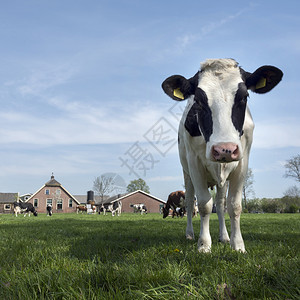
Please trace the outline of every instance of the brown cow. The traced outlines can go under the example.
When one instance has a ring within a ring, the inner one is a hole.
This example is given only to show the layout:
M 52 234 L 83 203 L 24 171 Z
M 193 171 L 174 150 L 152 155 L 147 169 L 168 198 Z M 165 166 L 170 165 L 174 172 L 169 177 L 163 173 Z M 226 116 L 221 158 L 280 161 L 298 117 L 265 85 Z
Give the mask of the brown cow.
M 171 208 L 173 211 L 172 217 L 174 217 L 175 214 L 180 215 L 182 218 L 185 212 L 185 206 L 184 202 L 185 198 L 185 192 L 183 191 L 175 191 L 177 192 L 172 192 L 168 197 L 167 203 L 166 204 L 164 208 L 163 206 L 163 218 L 166 218 L 169 214 L 169 209 Z
M 76 211 L 78 215 L 79 211 L 82 213 L 85 212 L 87 212 L 87 207 L 84 205 L 79 205 L 76 207 Z

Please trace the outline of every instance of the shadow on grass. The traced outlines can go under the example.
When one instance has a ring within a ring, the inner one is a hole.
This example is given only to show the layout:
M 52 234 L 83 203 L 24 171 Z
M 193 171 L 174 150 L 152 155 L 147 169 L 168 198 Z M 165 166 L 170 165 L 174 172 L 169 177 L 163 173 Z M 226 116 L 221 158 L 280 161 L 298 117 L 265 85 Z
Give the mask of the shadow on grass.
M 81 233 L 76 240 L 73 240 L 70 250 L 70 255 L 80 259 L 85 259 L 97 256 L 104 259 L 115 260 L 121 259 L 124 254 L 131 253 L 136 251 L 147 250 L 150 248 L 183 248 L 186 244 L 186 240 L 184 236 L 185 227 L 185 223 L 165 222 L 158 220 L 136 220 L 132 221 L 124 220 L 114 220 L 110 222 L 104 221 L 98 221 L 97 228 L 93 228 L 86 232 Z
M 58 251 L 64 252 L 64 256 L 84 260 L 98 257 L 102 260 L 109 260 L 114 261 L 123 259 L 124 255 L 137 251 L 145 251 L 151 249 L 187 249 L 192 247 L 196 249 L 198 236 L 200 228 L 200 217 L 195 218 L 193 222 L 196 239 L 188 242 L 185 238 L 186 218 L 180 219 L 167 218 L 163 220 L 161 216 L 149 216 L 125 215 L 120 217 L 76 215 L 46 217 L 42 215 L 36 218 L 24 219 L 9 219 L 9 222 L 0 224 L 0 229 L 2 241 L 7 240 L 7 247 L 2 248 L 2 254 L 9 255 L 10 249 L 14 249 L 16 256 L 26 249 L 30 252 L 38 248 L 48 250 L 45 252 Z M 295 241 L 299 240 L 298 232 L 285 227 L 279 232 L 270 228 L 275 225 L 260 219 L 260 227 L 246 218 L 242 223 L 242 233 L 246 247 L 267 242 L 278 244 L 284 242 L 291 247 L 295 247 Z M 217 245 L 218 237 L 218 220 L 214 215 L 210 222 L 210 230 L 213 242 L 213 247 Z M 228 219 L 226 228 L 230 228 Z

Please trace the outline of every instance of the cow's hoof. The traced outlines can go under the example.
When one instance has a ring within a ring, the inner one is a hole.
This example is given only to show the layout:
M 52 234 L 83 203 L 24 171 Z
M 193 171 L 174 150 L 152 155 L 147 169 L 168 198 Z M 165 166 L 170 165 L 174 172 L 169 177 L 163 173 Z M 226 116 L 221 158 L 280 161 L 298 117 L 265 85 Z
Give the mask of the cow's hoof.
M 231 248 L 236 251 L 242 253 L 247 253 L 247 251 L 245 249 L 244 245 L 235 245 L 237 246 L 231 245 Z
M 207 245 L 201 245 L 198 247 L 198 251 L 201 253 L 211 253 L 211 247 Z
M 228 238 L 221 238 L 220 236 L 219 241 L 220 242 L 224 244 L 226 244 L 230 242 L 230 239 Z
M 246 254 L 247 252 L 244 247 L 243 248 L 235 249 L 234 250 L 238 252 Z
M 187 241 L 188 240 L 194 240 L 194 235 L 188 234 L 186 236 Z

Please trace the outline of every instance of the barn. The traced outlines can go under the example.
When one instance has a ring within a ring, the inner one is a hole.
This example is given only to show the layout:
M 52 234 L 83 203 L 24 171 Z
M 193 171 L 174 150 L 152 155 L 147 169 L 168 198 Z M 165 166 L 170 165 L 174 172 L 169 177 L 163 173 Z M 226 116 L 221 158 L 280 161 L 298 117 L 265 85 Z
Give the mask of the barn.
M 0 213 L 13 213 L 14 207 L 13 203 L 19 199 L 19 193 L 0 193 Z
M 122 214 L 123 212 L 127 213 L 131 213 L 134 212 L 133 204 L 143 204 L 145 205 L 147 209 L 147 213 L 160 213 L 165 203 L 166 202 L 156 197 L 141 190 L 138 190 L 128 194 L 115 196 L 109 199 L 107 199 L 106 203 L 112 203 L 117 201 L 121 201 L 122 203 Z
M 38 213 L 46 213 L 46 208 L 48 204 L 52 205 L 52 209 L 53 213 L 71 213 L 76 211 L 76 206 L 80 204 L 78 200 L 70 193 L 55 179 L 53 173 L 51 178 L 36 192 L 26 201 L 32 203 Z

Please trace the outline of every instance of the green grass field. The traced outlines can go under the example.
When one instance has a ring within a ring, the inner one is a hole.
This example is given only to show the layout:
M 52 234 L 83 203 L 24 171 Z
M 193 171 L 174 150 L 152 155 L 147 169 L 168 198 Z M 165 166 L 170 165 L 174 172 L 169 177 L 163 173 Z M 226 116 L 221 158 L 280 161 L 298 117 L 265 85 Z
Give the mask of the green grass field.
M 211 254 L 201 254 L 197 252 L 197 241 L 188 241 L 184 238 L 186 219 L 162 219 L 162 215 L 152 214 L 142 216 L 134 214 L 124 214 L 120 217 L 96 215 L 56 214 L 51 217 L 41 214 L 37 217 L 14 217 L 10 215 L 0 215 L 0 299 L 300 299 L 299 257 L 300 243 L 300 214 L 242 214 L 241 226 L 247 252 L 243 254 L 232 251 L 229 246 L 218 243 L 218 223 L 216 214 L 212 214 L 210 225 L 213 242 Z M 200 217 L 193 220 L 197 237 L 200 229 Z M 230 229 L 228 215 L 226 223 Z

